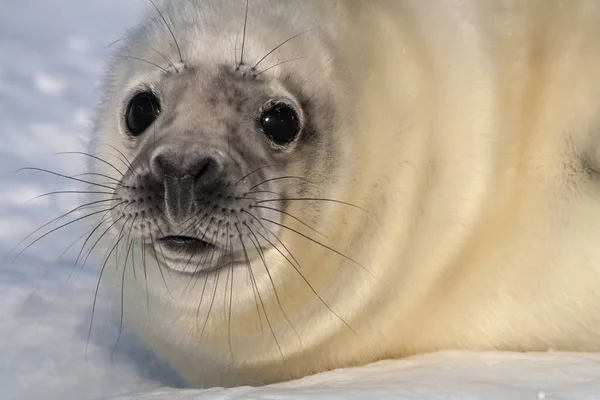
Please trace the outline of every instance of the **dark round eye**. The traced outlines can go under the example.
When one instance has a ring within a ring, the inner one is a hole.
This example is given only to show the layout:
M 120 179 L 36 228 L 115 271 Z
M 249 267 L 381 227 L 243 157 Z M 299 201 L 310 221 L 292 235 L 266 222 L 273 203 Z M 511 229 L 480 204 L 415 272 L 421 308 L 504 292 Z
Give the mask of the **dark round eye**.
M 130 101 L 127 109 L 126 118 L 127 129 L 128 129 L 132 136 L 139 136 L 154 122 L 160 113 L 160 102 L 154 94 L 150 92 L 142 92 L 135 95 Z
M 285 145 L 290 143 L 298 136 L 300 129 L 300 123 L 297 115 L 293 108 L 283 103 L 276 103 L 262 113 L 259 121 L 263 131 L 272 142 L 279 145 Z

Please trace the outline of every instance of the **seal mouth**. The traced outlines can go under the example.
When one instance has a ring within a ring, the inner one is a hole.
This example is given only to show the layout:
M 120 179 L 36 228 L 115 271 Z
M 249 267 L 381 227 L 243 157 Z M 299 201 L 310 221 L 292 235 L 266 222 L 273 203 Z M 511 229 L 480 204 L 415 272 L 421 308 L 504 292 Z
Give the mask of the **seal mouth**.
M 191 254 L 203 252 L 215 246 L 212 245 L 212 244 L 202 240 L 194 237 L 184 236 L 166 236 L 158 239 L 159 243 L 166 249 L 173 252 L 182 253 L 186 253 Z

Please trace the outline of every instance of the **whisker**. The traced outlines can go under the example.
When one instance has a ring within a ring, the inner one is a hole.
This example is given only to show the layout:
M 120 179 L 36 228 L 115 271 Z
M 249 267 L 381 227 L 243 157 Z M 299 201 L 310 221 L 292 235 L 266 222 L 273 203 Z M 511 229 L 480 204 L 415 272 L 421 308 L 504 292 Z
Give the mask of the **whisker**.
M 337 254 L 345 259 L 358 266 L 366 272 L 373 278 L 376 278 L 370 271 L 359 263 L 348 256 L 335 249 L 320 242 L 296 230 L 266 218 L 260 218 L 264 221 L 269 222 L 278 226 L 285 229 L 295 233 L 304 238 L 322 247 L 331 251 L 336 254 Z
M 255 78 L 268 71 L 279 66 L 284 64 L 302 59 L 306 58 L 304 57 L 297 57 L 284 61 L 280 62 L 269 67 L 261 71 L 254 74 L 254 76 Z
M 122 177 L 123 176 L 125 175 L 115 166 L 111 163 L 94 155 L 85 152 L 77 151 L 73 151 L 71 152 L 63 152 L 55 153 L 55 155 L 73 155 L 71 154 L 83 155 L 91 158 L 101 162 L 109 166 L 119 173 Z
M 64 194 L 89 194 L 108 195 L 112 195 L 115 193 L 111 192 L 89 191 L 53 191 L 55 192 L 51 192 L 40 195 L 27 200 L 27 202 L 31 202 L 38 199 L 49 196 L 53 195 Z M 105 200 L 101 200 L 105 202 L 108 201 L 112 201 L 116 199 L 107 199 Z
M 177 300 L 173 295 L 169 288 L 163 272 L 162 267 L 157 254 L 156 251 L 156 246 L 154 238 L 151 232 L 149 232 L 152 247 L 157 264 L 158 270 L 160 274 L 166 289 L 168 293 L 173 300 Z M 159 243 L 159 248 L 162 254 L 162 248 Z M 163 254 L 163 260 L 165 260 L 164 253 Z
M 260 242 L 248 224 L 245 222 L 243 223 L 247 228 L 252 236 L 249 238 L 251 242 L 256 249 L 259 255 L 264 266 L 268 276 L 275 295 L 276 300 L 279 306 L 282 313 L 301 343 L 303 342 L 298 332 L 285 311 L 282 306 L 280 298 L 271 274 L 268 268 L 264 254 L 263 250 L 260 246 Z M 252 240 L 253 236 L 256 241 L 256 243 Z
M 201 236 L 200 240 L 203 241 L 208 231 L 211 226 L 214 219 L 211 218 L 208 223 L 206 228 L 203 233 L 202 238 Z M 200 267 L 208 256 L 207 254 L 201 256 L 199 261 L 198 262 L 197 266 Z M 191 277 L 182 293 L 182 296 L 186 293 L 192 281 Z M 188 265 L 191 260 L 195 254 L 194 255 L 193 253 L 185 267 L 187 268 Z M 196 283 L 197 281 L 198 277 L 197 279 L 196 277 Z
M 276 195 L 280 197 L 284 197 L 284 195 L 280 193 L 272 191 L 262 190 L 257 191 L 246 192 L 244 195 L 244 196 L 252 194 L 264 194 L 262 193 Z
M 109 199 L 107 200 L 102 200 L 97 202 L 87 203 L 83 205 L 77 207 L 73 209 L 68 212 L 61 215 L 44 224 L 29 234 L 24 238 L 15 246 L 11 249 L 5 257 L 3 257 L 2 262 L 6 261 L 7 258 L 19 247 L 26 241 L 31 237 L 43 229 L 52 224 L 68 216 L 69 215 L 87 207 L 93 206 L 93 205 L 110 201 L 117 200 L 122 200 L 120 199 Z
M 284 45 L 294 39 L 298 37 L 314 30 L 316 28 L 312 28 L 294 35 L 291 37 L 287 39 L 278 45 L 266 54 L 259 60 L 254 65 L 251 70 L 255 70 L 266 58 L 277 50 Z
M 92 331 L 95 312 L 99 290 L 100 284 L 108 261 L 118 244 L 122 238 L 121 236 L 117 241 L 108 254 L 101 267 L 95 289 L 91 315 L 89 328 L 86 342 L 85 355 L 86 363 L 87 361 L 87 354 Z M 115 223 L 121 220 L 124 217 L 120 217 Z
M 208 281 L 208 277 L 205 277 L 200 297 L 200 300 L 197 307 L 196 314 L 196 331 L 200 331 L 199 325 L 198 320 L 199 322 L 199 314 L 201 306 L 204 300 L 204 295 L 207 287 Z M 195 276 L 194 283 L 193 288 L 196 285 L 201 276 L 199 274 Z M 210 262 L 211 264 L 214 256 L 214 249 L 211 249 L 210 255 L 211 253 L 211 260 Z M 202 265 L 202 261 L 203 257 L 202 256 L 200 262 L 199 260 L 198 266 Z M 194 277 L 191 277 L 190 281 L 194 278 Z
M 178 69 L 170 59 L 162 53 L 153 48 L 151 50 L 158 54 L 162 58 L 174 68 L 177 73 L 181 72 Z
M 124 153 L 120 150 L 114 146 L 108 143 L 102 143 L 102 145 L 106 146 L 118 152 L 123 158 L 123 159 L 120 158 L 113 155 L 116 158 L 120 161 L 133 173 L 139 176 L 139 175 L 134 169 L 132 164 Z
M 145 286 L 145 296 L 146 302 L 147 318 L 149 324 L 150 322 L 150 312 L 149 297 L 148 284 L 147 271 L 146 252 L 143 246 L 146 242 L 145 229 L 145 216 L 142 219 L 142 249 L 141 253 L 142 257 L 142 264 Z
M 88 259 L 92 253 L 93 251 L 99 243 L 112 228 L 120 221 L 125 217 L 123 216 L 116 220 L 111 223 L 110 225 L 98 238 L 86 253 L 85 257 L 82 262 L 80 271 L 81 273 L 84 269 Z
M 168 70 L 153 62 L 148 60 L 133 56 L 126 55 L 120 54 L 116 54 L 118 55 L 114 55 L 114 57 L 125 58 L 134 60 L 147 63 L 161 70 L 165 73 L 168 74 Z
M 35 171 L 47 173 L 52 175 L 70 180 L 76 181 L 82 183 L 89 184 L 95 186 L 102 187 L 111 190 L 115 189 L 113 188 L 105 185 L 101 185 L 94 182 L 83 180 L 65 175 L 48 170 L 40 168 L 30 167 L 25 167 L 27 168 L 22 168 L 14 172 L 29 171 Z
M 328 305 L 300 270 L 301 266 L 299 263 L 297 268 L 284 253 L 279 250 L 276 246 L 263 235 L 259 232 L 256 233 L 270 244 L 273 248 L 277 250 L 299 275 L 313 293 L 327 309 L 345 325 L 350 331 L 356 335 L 356 333 L 347 321 L 346 321 Z M 272 235 L 275 236 L 271 230 L 267 231 Z
M 246 247 L 244 243 L 242 235 L 239 227 L 236 222 L 235 226 L 238 232 L 245 258 L 248 266 L 248 270 L 251 276 L 251 281 L 253 282 L 253 286 L 256 288 L 256 292 L 260 301 L 261 306 L 273 338 L 279 350 L 280 356 L 285 367 L 286 364 L 282 349 L 278 340 L 276 336 L 273 328 L 266 311 L 262 297 L 252 270 Z
M 124 301 L 125 279 L 125 275 L 127 268 L 127 263 L 133 242 L 134 241 L 130 241 L 131 233 L 137 217 L 132 220 L 131 226 L 128 233 L 126 241 L 130 243 L 127 250 L 124 263 L 123 268 L 121 283 L 120 313 L 119 332 L 114 346 L 111 355 L 111 360 L 112 360 L 117 349 L 121 338 L 123 325 L 124 315 Z M 123 225 L 126 226 L 126 223 Z
M 228 341 L 230 353 L 233 361 L 234 357 L 232 347 L 231 332 L 232 310 L 233 293 L 234 277 L 233 264 L 234 266 L 233 253 L 233 245 L 230 239 L 229 246 L 230 244 L 230 264 L 229 271 L 231 271 L 229 301 L 228 324 Z M 229 229 L 228 227 L 228 233 Z M 229 232 L 228 236 L 229 237 Z
M 249 208 L 255 208 L 271 210 L 285 215 L 295 220 L 316 233 L 326 238 L 328 238 L 327 236 L 320 232 L 316 229 L 312 227 L 293 215 L 284 211 L 280 210 L 276 208 L 261 206 L 250 205 Z
M 45 270 L 42 276 L 38 281 L 34 289 L 28 297 L 28 301 L 32 299 L 33 297 L 38 291 L 44 281 L 48 276 L 51 271 L 58 263 L 67 252 L 81 240 L 90 232 L 88 231 L 80 236 L 74 241 L 64 250 L 62 252 Z M 58 293 L 51 302 L 51 306 L 55 302 L 59 295 L 59 294 L 63 292 L 66 286 L 66 281 L 62 286 L 62 290 L 58 292 Z
M 69 282 L 73 274 L 76 269 L 78 263 L 85 249 L 85 247 L 96 231 L 104 225 L 108 220 L 104 221 L 111 210 L 107 210 L 100 220 L 100 222 L 90 231 L 81 248 L 79 251 L 78 255 L 74 262 L 66 282 L 67 283 Z
M 249 191 L 251 191 L 256 188 L 266 183 L 280 180 L 289 179 L 296 179 L 301 180 L 308 183 L 312 183 L 310 181 L 305 178 L 296 176 L 282 176 L 284 177 L 280 177 L 268 179 L 250 188 Z
M 156 5 L 153 0 L 149 0 L 152 4 L 155 9 L 160 16 L 171 35 L 175 44 L 180 58 L 180 62 L 183 63 L 183 59 L 180 47 L 174 34 L 170 26 L 167 22 L 166 19 L 163 14 Z
M 263 228 L 267 232 L 277 240 L 288 253 L 294 261 L 296 265 L 274 244 L 266 237 L 259 232 L 255 232 L 260 236 L 276 250 L 292 267 L 299 275 L 309 288 L 327 309 L 343 323 L 353 334 L 357 335 L 354 330 L 345 319 L 344 319 L 328 305 L 300 270 L 303 267 L 281 240 L 269 229 L 264 226 L 259 218 L 248 212 L 245 212 L 259 223 Z
M 287 202 L 290 201 L 315 201 L 330 202 L 345 205 L 367 212 L 367 210 L 359 206 L 346 202 L 332 199 L 322 198 L 290 198 L 282 197 L 284 198 L 275 199 L 261 200 L 257 201 L 257 205 L 258 204 L 281 201 Z
M 300 264 L 293 254 L 292 254 L 284 243 L 269 229 L 264 225 L 262 221 L 251 213 L 245 210 L 242 211 L 247 214 L 260 224 L 263 229 L 267 232 L 271 233 L 271 234 L 281 245 L 288 253 L 292 259 L 296 262 L 297 266 L 301 268 Z
M 236 186 L 250 176 L 255 173 L 259 171 L 270 167 L 274 167 L 276 165 L 267 165 L 258 168 L 247 174 L 237 181 L 234 186 Z
M 246 0 L 246 5 L 244 23 L 243 34 L 241 50 L 241 53 L 239 65 L 237 66 L 236 71 L 240 69 L 238 68 L 243 65 L 243 60 L 245 45 L 247 28 L 248 14 L 249 4 L 249 0 Z
M 65 227 L 77 222 L 81 221 L 90 217 L 108 211 L 105 209 L 103 210 L 94 212 L 84 216 L 75 219 L 58 227 L 53 229 L 46 233 L 41 236 L 28 245 L 17 254 L 13 260 L 13 263 L 17 259 L 26 251 L 32 246 L 44 238 L 53 233 Z M 118 206 L 119 205 L 114 205 L 113 209 Z
M 84 173 L 75 175 L 71 176 L 77 178 L 85 176 L 91 176 L 102 177 L 112 181 L 113 181 L 117 182 L 111 184 L 118 185 L 125 187 L 128 187 L 121 183 L 122 182 L 118 179 L 104 174 L 96 173 Z
M 221 270 L 221 268 L 218 268 L 217 271 L 214 287 L 212 298 L 207 315 L 204 322 L 201 332 L 200 337 L 202 338 L 208 322 L 214 303 L 218 286 Z M 223 256 L 224 252 L 224 249 L 223 249 L 218 259 L 216 260 L 220 260 Z M 217 235 L 217 240 L 218 238 L 218 233 Z M 211 263 L 212 265 L 212 261 L 211 259 Z

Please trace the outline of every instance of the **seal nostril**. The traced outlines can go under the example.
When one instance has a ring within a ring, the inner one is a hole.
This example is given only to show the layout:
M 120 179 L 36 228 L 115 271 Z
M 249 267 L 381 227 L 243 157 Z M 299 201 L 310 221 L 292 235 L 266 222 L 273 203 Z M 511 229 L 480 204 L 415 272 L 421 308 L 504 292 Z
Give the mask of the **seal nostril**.
M 203 176 L 203 175 L 207 175 L 210 169 L 210 160 L 203 160 L 199 163 L 200 165 L 198 169 L 198 170 L 194 176 L 194 179 L 197 180 Z

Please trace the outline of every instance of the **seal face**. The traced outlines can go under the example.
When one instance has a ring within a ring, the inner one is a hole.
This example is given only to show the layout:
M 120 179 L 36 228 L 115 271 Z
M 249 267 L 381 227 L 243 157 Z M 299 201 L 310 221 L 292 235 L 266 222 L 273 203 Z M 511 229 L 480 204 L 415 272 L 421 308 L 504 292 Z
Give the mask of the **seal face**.
M 600 230 L 600 204 L 596 182 L 600 92 L 600 15 L 597 1 L 531 1 L 526 3 L 465 1 L 426 2 L 392 1 L 183 0 L 158 6 L 122 41 L 109 70 L 96 130 L 94 174 L 110 180 L 114 188 L 97 234 L 108 250 L 102 270 L 112 274 L 123 299 L 124 318 L 192 384 L 196 386 L 262 384 L 295 378 L 324 370 L 441 349 L 600 350 L 600 313 L 592 311 L 600 299 L 600 251 L 594 235 Z
M 158 249 L 166 267 L 181 272 L 193 273 L 212 270 L 234 263 L 243 263 L 269 247 L 269 235 L 277 235 L 285 200 L 293 189 L 301 186 L 305 177 L 284 175 L 289 163 L 293 163 L 298 153 L 319 145 L 317 131 L 307 102 L 301 103 L 301 92 L 296 95 L 285 89 L 285 80 L 268 81 L 222 65 L 215 68 L 218 72 L 211 76 L 193 66 L 186 66 L 179 71 L 164 76 L 152 85 L 152 89 L 136 87 L 130 94 L 121 125 L 125 138 L 135 155 L 133 165 L 124 175 L 115 192 L 115 197 L 120 203 L 112 211 L 114 218 L 140 237 L 147 236 L 150 240 L 144 242 L 151 252 Z M 285 180 L 295 180 L 291 190 L 285 184 Z

